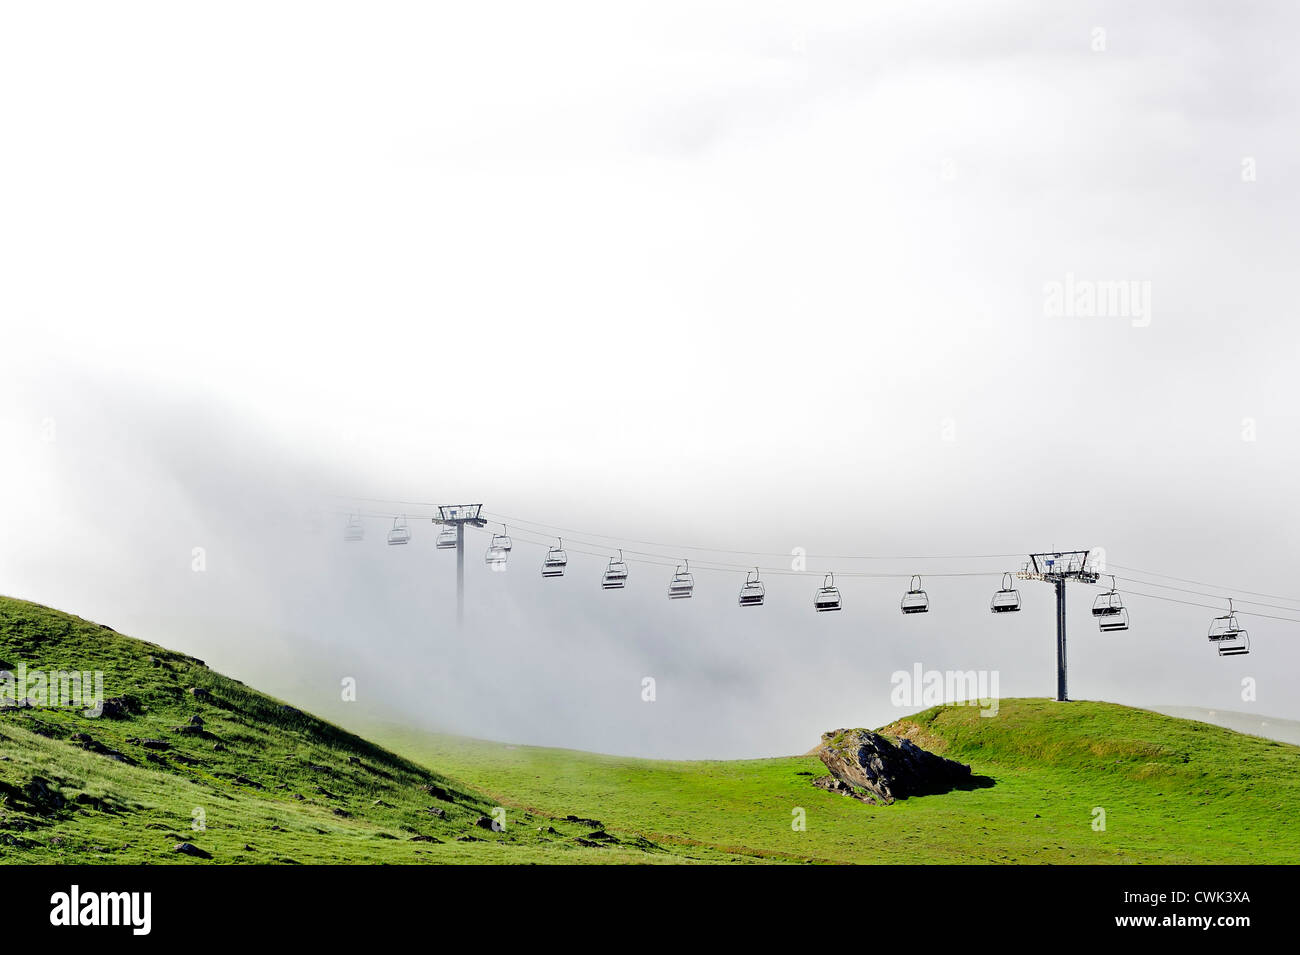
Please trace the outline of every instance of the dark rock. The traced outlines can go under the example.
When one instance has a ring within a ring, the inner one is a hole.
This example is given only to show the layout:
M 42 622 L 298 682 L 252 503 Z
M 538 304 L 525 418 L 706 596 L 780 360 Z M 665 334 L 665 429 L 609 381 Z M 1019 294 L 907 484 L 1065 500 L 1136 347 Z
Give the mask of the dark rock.
M 198 858 L 207 859 L 213 858 L 210 853 L 195 846 L 187 842 L 179 842 L 173 848 L 174 852 L 187 855 Z
M 132 743 L 151 750 L 166 750 L 170 749 L 170 744 L 164 740 L 145 738 L 133 738 L 127 738 L 127 743 Z
M 494 819 L 490 817 L 480 815 L 475 821 L 475 826 L 484 829 L 496 832 L 502 831 L 502 826 Z
M 238 784 L 251 787 L 259 790 L 264 788 L 261 784 L 241 774 L 234 776 L 234 782 Z
M 197 701 L 205 703 L 213 703 L 213 696 L 209 691 L 200 687 L 191 687 L 188 691 L 191 696 Z
M 416 842 L 420 842 L 441 843 L 442 840 L 426 835 L 417 835 L 412 837 L 409 841 Z
M 971 784 L 971 767 L 922 749 L 907 739 L 896 739 L 864 729 L 842 729 L 824 733 L 817 754 L 830 771 L 836 784 L 828 782 L 826 776 L 813 782 L 821 788 L 844 793 L 864 801 L 887 805 L 899 798 L 943 793 Z
M 421 784 L 421 790 L 431 795 L 435 798 L 442 801 L 452 801 L 453 798 L 450 792 L 440 786 L 429 784 Z
M 101 718 L 114 719 L 127 719 L 142 712 L 142 706 L 136 698 L 131 696 L 120 696 L 105 699 L 102 703 Z
M 445 815 L 445 810 L 437 807 L 432 807 L 424 810 L 429 814 L 442 819 Z

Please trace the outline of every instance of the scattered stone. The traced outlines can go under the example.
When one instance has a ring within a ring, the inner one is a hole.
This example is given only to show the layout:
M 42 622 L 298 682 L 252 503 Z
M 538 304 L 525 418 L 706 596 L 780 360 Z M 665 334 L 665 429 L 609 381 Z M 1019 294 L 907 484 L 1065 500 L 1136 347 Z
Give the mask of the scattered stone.
M 441 818 L 445 817 L 445 810 L 437 807 L 430 807 L 425 810 L 425 812 L 436 817 Z
M 490 817 L 480 815 L 475 821 L 474 825 L 479 828 L 500 832 L 502 828 L 496 820 Z
M 422 784 L 420 787 L 421 790 L 431 795 L 435 798 L 442 801 L 452 801 L 453 798 L 450 792 L 440 786 L 429 784 Z
M 141 712 L 143 708 L 137 699 L 131 696 L 121 696 L 103 699 L 100 718 L 115 719 L 127 719 Z
M 345 818 L 351 818 L 353 814 L 346 810 L 337 807 L 332 810 L 334 815 Z
M 420 835 L 412 836 L 409 841 L 418 842 L 441 843 L 442 840 L 426 835 Z
M 210 853 L 187 842 L 179 842 L 173 848 L 174 852 L 187 855 L 198 858 L 208 859 L 212 858 Z
M 166 750 L 170 749 L 170 743 L 164 740 L 145 738 L 137 738 L 133 737 L 127 739 L 126 742 L 141 746 L 143 748 L 153 750 Z
M 259 790 L 264 788 L 261 784 L 241 774 L 234 776 L 234 781 L 238 784 L 248 786 Z
M 215 742 L 212 747 L 213 752 L 227 752 L 227 747 L 223 744 L 219 742 Z
M 188 691 L 191 696 L 197 701 L 205 703 L 213 703 L 213 696 L 207 689 L 199 687 L 191 687 Z

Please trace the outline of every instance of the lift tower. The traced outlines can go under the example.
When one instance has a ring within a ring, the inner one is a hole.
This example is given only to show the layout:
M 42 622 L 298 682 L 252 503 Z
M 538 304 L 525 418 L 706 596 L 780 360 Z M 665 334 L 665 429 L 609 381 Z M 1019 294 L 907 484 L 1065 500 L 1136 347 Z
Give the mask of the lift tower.
M 1067 680 L 1066 634 L 1066 581 L 1071 580 L 1094 584 L 1099 576 L 1088 560 L 1090 551 L 1086 550 L 1056 551 L 1029 555 L 1029 562 L 1017 575 L 1018 579 L 1043 581 L 1054 584 L 1057 602 L 1057 701 L 1068 701 Z
M 480 517 L 482 504 L 439 506 L 439 517 L 433 519 L 434 523 L 456 527 L 457 577 L 457 627 L 463 626 L 464 598 L 464 586 L 465 526 L 484 527 L 488 522 Z

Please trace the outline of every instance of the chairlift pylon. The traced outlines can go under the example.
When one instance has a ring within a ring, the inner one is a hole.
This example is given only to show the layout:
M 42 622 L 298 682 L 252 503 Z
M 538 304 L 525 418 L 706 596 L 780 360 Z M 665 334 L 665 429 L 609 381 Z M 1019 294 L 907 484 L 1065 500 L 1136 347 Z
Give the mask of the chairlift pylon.
M 567 564 L 567 554 L 563 548 L 562 539 L 557 539 L 557 545 L 548 549 L 541 571 L 543 578 L 559 577 L 564 575 Z
M 395 519 L 392 529 L 387 533 L 387 543 L 390 545 L 403 545 L 408 544 L 411 538 L 411 533 L 405 514 Z
M 929 605 L 928 595 L 922 587 L 920 575 L 912 575 L 908 590 L 904 595 L 900 603 L 900 608 L 904 614 L 928 613 Z
M 1021 608 L 1021 598 L 1018 590 L 1014 586 L 1012 575 L 1008 572 L 1003 575 L 1001 587 L 993 595 L 990 606 L 991 612 L 995 613 L 1018 612 Z
M 622 551 L 620 548 L 618 559 L 611 558 L 602 578 L 602 589 L 623 589 L 626 585 L 628 574 L 628 568 L 626 563 L 623 559 Z
M 694 580 L 689 568 L 689 560 L 684 560 L 683 564 L 677 566 L 673 577 L 669 585 L 668 592 L 669 599 L 686 599 L 691 598 L 693 594 Z
M 746 582 L 741 588 L 738 599 L 739 606 L 744 607 L 760 606 L 764 604 L 765 594 L 765 588 L 759 577 L 759 571 L 756 567 L 755 570 L 747 574 Z
M 823 586 L 816 591 L 813 602 L 815 612 L 827 612 L 838 611 L 842 609 L 842 598 L 840 592 L 834 583 L 833 573 L 827 573 L 824 578 Z

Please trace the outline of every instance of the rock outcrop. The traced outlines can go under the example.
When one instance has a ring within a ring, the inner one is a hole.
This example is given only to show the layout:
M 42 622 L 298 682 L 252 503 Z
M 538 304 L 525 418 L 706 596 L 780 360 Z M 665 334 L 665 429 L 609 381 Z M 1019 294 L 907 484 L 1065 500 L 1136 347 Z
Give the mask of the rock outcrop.
M 972 785 L 971 767 L 923 749 L 906 739 L 894 739 L 869 730 L 860 729 L 840 729 L 824 733 L 817 754 L 832 774 L 813 781 L 820 788 L 842 793 L 865 802 L 887 805 L 900 798 L 942 793 Z

